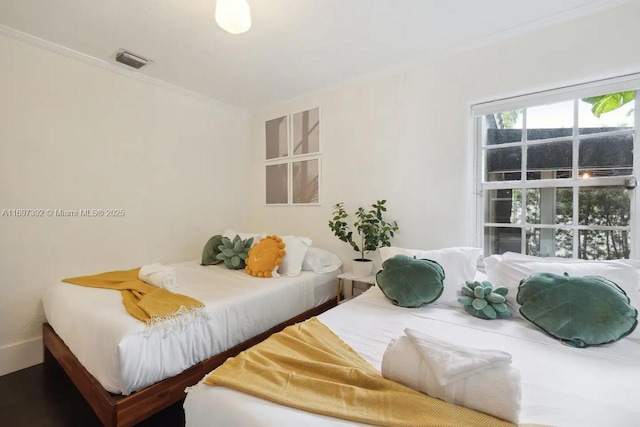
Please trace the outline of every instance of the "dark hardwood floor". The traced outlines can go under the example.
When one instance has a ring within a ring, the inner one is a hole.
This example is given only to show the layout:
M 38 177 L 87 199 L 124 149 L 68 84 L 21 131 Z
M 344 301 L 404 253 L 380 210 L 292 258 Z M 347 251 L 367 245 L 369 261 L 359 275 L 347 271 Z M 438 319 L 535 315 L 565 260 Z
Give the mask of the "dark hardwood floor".
M 59 366 L 53 364 L 50 370 L 45 370 L 42 364 L 0 377 L 0 427 L 98 427 L 102 425 L 92 410 Z M 139 427 L 177 427 L 184 426 L 184 413 L 181 401 L 137 425 Z

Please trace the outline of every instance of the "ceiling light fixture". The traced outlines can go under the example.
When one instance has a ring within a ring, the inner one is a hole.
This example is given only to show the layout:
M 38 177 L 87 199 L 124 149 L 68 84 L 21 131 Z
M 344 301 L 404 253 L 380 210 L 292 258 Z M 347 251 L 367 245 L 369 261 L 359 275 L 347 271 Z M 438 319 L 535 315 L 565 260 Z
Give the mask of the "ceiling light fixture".
M 246 0 L 216 0 L 215 20 L 219 26 L 226 31 L 232 34 L 238 34 L 243 33 L 249 30 L 251 26 L 251 15 L 249 6 Z

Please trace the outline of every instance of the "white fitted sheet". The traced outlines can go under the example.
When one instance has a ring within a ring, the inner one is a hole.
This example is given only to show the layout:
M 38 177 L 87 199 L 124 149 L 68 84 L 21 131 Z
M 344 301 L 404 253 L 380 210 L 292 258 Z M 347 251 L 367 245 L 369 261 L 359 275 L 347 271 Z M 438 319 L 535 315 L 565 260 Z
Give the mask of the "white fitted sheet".
M 487 321 L 472 317 L 461 309 L 434 305 L 413 309 L 405 309 L 392 305 L 376 286 L 360 296 L 320 315 L 319 319 L 375 367 L 380 371 L 382 356 L 391 338 L 402 335 L 406 327 L 421 330 L 441 338 L 478 348 L 503 350 L 512 354 L 514 366 L 522 373 L 522 408 L 520 422 L 560 426 L 623 426 L 638 425 L 640 417 L 640 344 L 628 338 L 607 346 L 578 349 L 566 346 L 549 337 L 521 318 Z M 209 426 L 214 419 L 216 426 L 259 426 L 303 425 L 307 427 L 344 426 L 360 425 L 347 421 L 313 414 L 276 404 L 223 387 L 213 387 L 200 383 L 189 390 L 184 406 L 187 427 Z
M 60 282 L 49 287 L 43 299 L 43 303 L 47 321 L 82 364 L 100 383 L 109 392 L 126 395 L 159 381 L 176 375 L 195 364 L 224 351 L 336 296 L 336 282 L 339 271 L 320 275 L 304 270 L 299 276 L 264 279 L 251 277 L 242 271 L 230 270 L 221 265 L 203 267 L 196 261 L 175 264 L 179 288 L 175 291 L 192 297 L 204 303 L 209 320 L 193 323 L 179 333 L 165 335 L 160 331 L 145 335 L 145 325 L 125 312 L 119 291 L 84 287 Z

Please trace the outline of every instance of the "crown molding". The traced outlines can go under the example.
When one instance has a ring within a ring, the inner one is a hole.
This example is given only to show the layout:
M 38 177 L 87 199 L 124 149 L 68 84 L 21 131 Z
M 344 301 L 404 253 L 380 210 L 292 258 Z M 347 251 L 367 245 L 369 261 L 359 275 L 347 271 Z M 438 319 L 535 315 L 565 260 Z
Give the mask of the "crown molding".
M 637 0 L 599 0 L 586 5 L 577 7 L 554 15 L 536 20 L 524 25 L 497 32 L 493 34 L 470 41 L 463 41 L 456 45 L 451 46 L 445 54 L 447 56 L 457 54 L 489 45 L 495 43 L 515 38 L 525 34 L 534 32 L 547 27 L 564 23 L 619 7 L 626 4 L 632 3 Z
M 52 52 L 120 75 L 126 77 L 134 79 L 144 83 L 172 91 L 213 104 L 218 107 L 230 110 L 235 110 L 239 112 L 248 113 L 248 111 L 236 106 L 224 103 L 216 99 L 188 89 L 168 83 L 162 80 L 147 75 L 137 71 L 134 71 L 114 63 L 91 56 L 66 47 L 31 35 L 0 24 L 0 35 L 44 49 Z
M 327 85 L 318 89 L 297 95 L 291 98 L 275 101 L 269 104 L 260 105 L 255 109 L 256 114 L 264 113 L 279 108 L 286 109 L 291 104 L 304 103 L 309 98 L 356 85 L 369 81 L 400 73 L 407 72 L 419 67 L 432 65 L 443 59 L 486 46 L 540 30 L 547 27 L 563 23 L 618 7 L 622 5 L 632 3 L 638 0 L 599 0 L 584 6 L 579 7 L 517 27 L 502 31 L 470 41 L 466 40 L 452 46 L 444 47 L 427 60 L 423 57 L 414 60 L 396 64 L 336 83 Z M 628 74 L 637 72 L 637 70 L 627 70 L 618 74 Z M 607 78 L 612 76 L 603 76 Z

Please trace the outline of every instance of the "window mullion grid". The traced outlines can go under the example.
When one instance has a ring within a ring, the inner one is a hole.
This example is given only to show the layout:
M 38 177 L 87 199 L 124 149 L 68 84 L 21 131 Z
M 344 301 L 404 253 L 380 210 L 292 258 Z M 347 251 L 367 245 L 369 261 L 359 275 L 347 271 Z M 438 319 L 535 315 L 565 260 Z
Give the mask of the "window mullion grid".
M 519 180 L 507 181 L 494 181 L 483 184 L 483 190 L 527 188 L 569 187 L 576 185 L 583 187 L 619 186 L 623 186 L 627 177 L 625 176 L 613 176 L 611 177 L 602 177 L 590 178 L 586 180 L 578 179 L 575 180 L 571 179 L 546 179 L 531 181 L 524 183 Z
M 541 229 L 552 229 L 575 230 L 573 229 L 592 231 L 629 231 L 631 227 L 629 226 L 604 226 L 582 225 L 558 224 L 525 224 L 526 227 L 533 228 L 533 227 Z M 489 223 L 484 224 L 487 226 L 492 227 L 515 228 L 520 228 L 521 224 L 497 223 Z
M 524 185 L 520 191 L 521 205 L 521 253 L 526 255 L 527 251 L 526 228 L 524 225 L 527 222 L 526 217 L 526 204 L 527 182 L 527 140 L 528 142 L 527 133 L 527 111 L 526 107 L 523 111 L 523 118 L 521 142 L 522 148 L 521 181 Z
M 574 227 L 572 230 L 572 258 L 579 258 L 579 231 L 576 227 L 579 223 L 579 184 L 577 180 L 579 179 L 579 149 L 580 139 L 578 138 L 579 134 L 579 101 L 577 98 L 574 102 L 573 125 L 572 158 L 572 176 L 574 184 L 572 187 L 572 223 Z
M 293 198 L 292 194 L 293 190 L 293 165 L 292 161 L 293 155 L 293 115 L 290 115 L 288 121 L 288 158 L 288 186 L 287 190 L 288 200 L 288 205 L 293 205 Z
M 640 212 L 640 198 L 637 193 L 638 189 L 635 189 L 631 197 L 630 218 L 629 225 L 634 232 L 631 237 L 631 241 L 630 258 L 634 259 L 638 257 L 638 250 L 640 247 L 640 233 L 636 231 L 638 224 L 638 220 L 637 216 Z M 634 123 L 634 135 L 633 146 L 636 147 L 638 143 L 640 143 L 638 128 L 638 124 L 640 123 L 640 109 L 638 103 L 638 97 L 640 94 L 640 89 L 635 92 L 634 108 L 635 112 Z M 632 175 L 635 176 L 640 164 L 640 149 L 633 149 L 633 164 Z
M 596 138 L 601 138 L 613 136 L 621 136 L 635 133 L 631 130 L 615 130 L 617 131 L 601 132 L 594 134 L 583 134 L 575 136 L 579 140 Z M 546 139 L 527 140 L 527 147 L 549 144 L 555 142 L 564 142 L 571 138 L 567 136 L 560 136 L 562 137 L 544 138 Z M 522 143 L 522 141 L 515 142 L 507 143 L 491 146 L 483 146 L 484 150 L 501 149 L 515 147 L 519 147 Z
M 473 144 L 477 161 L 476 162 L 476 200 L 476 245 L 479 245 L 487 250 L 484 240 L 485 205 L 485 194 L 483 189 L 483 185 L 486 167 L 486 152 L 483 148 L 486 144 L 486 136 L 485 121 L 483 116 L 476 116 L 474 120 L 476 143 Z M 477 141 L 480 141 L 480 147 L 478 147 Z M 490 255 L 486 251 L 484 255 Z
M 527 247 L 526 230 L 527 232 L 526 223 L 526 197 L 527 189 L 521 189 L 521 197 L 522 211 L 520 225 L 521 223 L 521 254 L 527 254 Z
M 630 87 L 640 87 L 640 73 L 635 73 L 617 77 L 600 80 L 584 84 L 571 85 L 555 89 L 537 92 L 528 95 L 502 99 L 479 103 L 472 107 L 472 113 L 478 115 L 489 114 L 495 110 L 505 111 L 520 108 L 565 101 L 571 99 L 576 99 L 600 95 L 606 93 L 613 93 L 630 90 Z
M 524 254 L 528 246 L 525 240 L 527 228 L 554 228 L 572 230 L 572 258 L 579 258 L 580 243 L 581 239 L 580 230 L 600 229 L 601 227 L 580 224 L 580 188 L 585 187 L 613 186 L 624 185 L 626 176 L 608 176 L 586 179 L 580 179 L 580 141 L 586 138 L 596 138 L 627 135 L 632 134 L 634 138 L 634 145 L 640 142 L 640 134 L 636 128 L 640 120 L 640 109 L 635 108 L 634 123 L 634 128 L 630 130 L 618 130 L 600 133 L 596 135 L 588 134 L 580 135 L 579 120 L 580 99 L 584 97 L 575 95 L 573 102 L 572 169 L 572 175 L 571 179 L 551 180 L 544 180 L 533 182 L 528 180 L 527 171 L 529 146 L 569 139 L 560 137 L 545 140 L 527 141 L 526 108 L 523 108 L 523 134 L 520 142 L 509 143 L 494 147 L 487 147 L 485 143 L 476 145 L 481 158 L 477 164 L 480 170 L 476 173 L 480 183 L 477 187 L 481 207 L 477 211 L 483 215 L 482 219 L 478 221 L 480 240 L 484 240 L 484 234 L 486 227 L 497 227 L 520 228 L 522 238 L 521 249 Z M 533 187 L 545 188 L 550 187 L 570 187 L 572 191 L 572 224 L 528 224 L 526 216 L 527 189 Z M 492 149 L 515 147 L 521 144 L 521 178 L 517 180 L 500 182 L 484 182 L 487 152 Z M 507 224 L 487 222 L 485 197 L 490 190 L 507 189 L 520 189 L 521 213 L 521 220 L 516 224 Z M 618 228 L 613 226 L 612 230 L 628 231 L 635 230 L 640 223 L 640 198 L 633 194 L 631 198 L 631 218 L 628 226 Z M 635 249 L 640 247 L 640 233 L 633 232 L 631 239 L 631 257 L 640 257 Z M 633 174 L 640 167 L 640 150 L 633 150 Z M 480 135 L 482 129 L 478 121 L 477 136 L 484 138 L 484 134 Z M 500 105 L 501 110 L 510 110 L 511 106 Z M 600 93 L 604 90 L 600 88 L 592 93 Z M 620 87 L 615 90 L 625 90 L 625 87 Z M 640 91 L 636 91 L 636 95 L 640 96 Z M 610 93 L 616 92 L 611 88 Z

